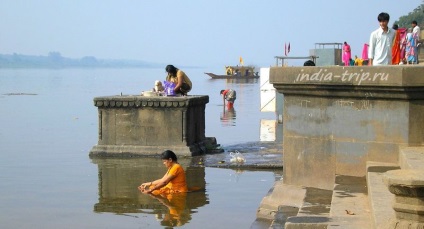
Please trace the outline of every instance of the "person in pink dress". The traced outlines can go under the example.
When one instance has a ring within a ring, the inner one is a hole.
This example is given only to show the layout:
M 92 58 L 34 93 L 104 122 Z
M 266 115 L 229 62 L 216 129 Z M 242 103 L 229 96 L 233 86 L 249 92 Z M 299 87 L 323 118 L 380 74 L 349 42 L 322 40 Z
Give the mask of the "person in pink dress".
M 349 66 L 350 64 L 351 54 L 351 50 L 350 45 L 346 42 L 344 42 L 343 47 L 342 61 L 343 61 L 345 66 Z

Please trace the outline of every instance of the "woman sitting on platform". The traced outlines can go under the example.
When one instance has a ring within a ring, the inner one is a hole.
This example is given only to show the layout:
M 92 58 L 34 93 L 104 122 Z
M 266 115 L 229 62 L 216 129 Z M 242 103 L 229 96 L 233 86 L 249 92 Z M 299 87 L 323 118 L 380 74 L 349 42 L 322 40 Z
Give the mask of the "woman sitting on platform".
M 167 81 L 175 83 L 176 87 L 175 85 L 174 91 L 176 94 L 185 95 L 192 89 L 192 83 L 186 74 L 182 71 L 172 65 L 167 65 L 166 67 L 166 71 L 168 74 L 166 78 Z

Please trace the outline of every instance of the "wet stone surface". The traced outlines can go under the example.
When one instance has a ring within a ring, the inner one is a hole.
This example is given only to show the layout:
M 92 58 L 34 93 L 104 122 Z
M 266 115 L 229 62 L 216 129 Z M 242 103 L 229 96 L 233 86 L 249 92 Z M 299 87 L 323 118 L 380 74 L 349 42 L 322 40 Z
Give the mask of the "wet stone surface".
M 257 169 L 283 169 L 282 143 L 270 142 L 250 142 L 246 143 L 222 147 L 224 152 L 199 156 L 193 158 L 193 162 L 192 166 L 199 166 L 223 168 Z M 233 156 L 238 152 L 241 159 L 238 162 L 234 161 Z

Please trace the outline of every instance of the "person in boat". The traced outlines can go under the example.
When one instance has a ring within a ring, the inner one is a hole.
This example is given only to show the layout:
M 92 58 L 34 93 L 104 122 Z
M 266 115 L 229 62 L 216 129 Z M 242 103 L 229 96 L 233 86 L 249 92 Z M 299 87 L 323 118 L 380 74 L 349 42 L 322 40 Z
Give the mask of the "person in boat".
M 229 109 L 233 108 L 234 101 L 236 100 L 236 91 L 232 89 L 225 89 L 227 90 L 222 90 L 220 91 L 220 95 L 222 95 L 224 104 L 225 107 L 226 102 L 227 100 L 227 108 Z
M 163 195 L 179 193 L 186 193 L 188 190 L 186 180 L 185 172 L 182 166 L 178 163 L 176 154 L 170 150 L 166 150 L 161 154 L 161 158 L 164 164 L 168 169 L 166 173 L 162 178 L 152 181 L 146 182 L 141 184 L 138 188 L 142 193 L 157 195 Z
M 192 83 L 191 81 L 185 73 L 181 70 L 172 65 L 167 65 L 165 69 L 168 75 L 167 74 L 166 80 L 175 84 L 174 92 L 177 94 L 182 95 L 187 95 L 187 94 L 192 88 Z

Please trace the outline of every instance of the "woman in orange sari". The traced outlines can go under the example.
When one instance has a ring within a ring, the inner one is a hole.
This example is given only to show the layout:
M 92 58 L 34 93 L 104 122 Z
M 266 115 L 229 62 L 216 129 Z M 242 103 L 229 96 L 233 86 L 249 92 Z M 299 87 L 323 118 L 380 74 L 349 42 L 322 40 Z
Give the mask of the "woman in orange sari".
M 177 161 L 177 157 L 174 152 L 170 150 L 166 150 L 161 154 L 161 158 L 164 164 L 168 169 L 167 173 L 160 179 L 149 182 L 142 183 L 138 188 L 141 192 L 149 194 L 158 195 L 164 195 L 176 193 L 184 193 L 188 191 L 185 174 L 185 172 L 181 165 Z
M 400 36 L 400 32 L 402 32 L 398 29 L 398 25 L 396 24 L 394 24 L 392 28 L 396 31 L 396 32 L 392 48 L 392 65 L 397 65 L 400 63 L 401 57 L 401 51 Z

